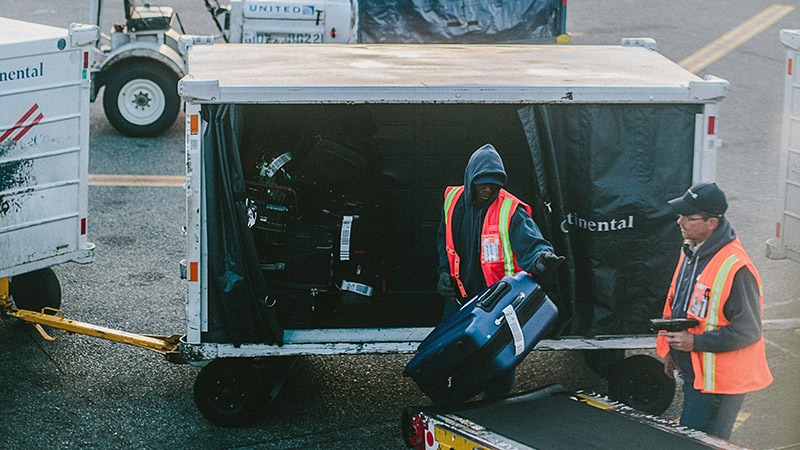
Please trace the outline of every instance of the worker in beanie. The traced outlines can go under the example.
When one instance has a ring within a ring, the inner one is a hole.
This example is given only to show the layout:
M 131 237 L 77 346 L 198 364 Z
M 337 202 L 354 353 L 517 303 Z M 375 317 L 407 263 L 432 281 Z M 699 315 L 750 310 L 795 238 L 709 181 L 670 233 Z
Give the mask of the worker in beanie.
M 684 195 L 667 202 L 678 215 L 677 223 L 685 240 L 667 297 L 663 318 L 688 318 L 698 320 L 698 325 L 680 332 L 661 332 L 657 339 L 657 352 L 664 359 L 666 375 L 673 377 L 676 369 L 683 381 L 684 407 L 679 424 L 728 440 L 746 393 L 762 389 L 773 381 L 767 364 L 762 329 L 763 296 L 760 277 L 728 220 L 724 216 L 728 206 L 725 194 L 713 183 L 703 182 L 691 186 Z
M 501 157 L 492 145 L 486 144 L 473 153 L 465 169 L 463 186 L 446 187 L 443 214 L 438 233 L 439 271 L 438 291 L 445 299 L 444 317 L 449 316 L 460 308 L 463 301 L 472 297 L 503 277 L 523 270 L 537 277 L 554 268 L 566 258 L 555 255 L 551 244 L 545 239 L 531 216 L 531 208 L 504 189 L 507 178 Z M 513 371 L 507 376 L 498 378 L 484 393 L 484 398 L 495 398 L 510 393 L 513 383 L 514 375 Z M 505 227 L 508 231 L 507 235 L 497 230 Z

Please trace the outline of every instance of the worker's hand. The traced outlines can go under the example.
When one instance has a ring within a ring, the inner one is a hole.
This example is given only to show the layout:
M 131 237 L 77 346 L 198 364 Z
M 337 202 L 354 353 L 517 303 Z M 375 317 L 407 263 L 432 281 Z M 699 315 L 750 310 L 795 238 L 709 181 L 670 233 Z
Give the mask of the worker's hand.
M 675 377 L 674 373 L 677 367 L 669 354 L 667 354 L 664 359 L 664 372 L 670 379 L 674 379 Z
M 666 332 L 666 340 L 670 347 L 680 351 L 689 352 L 693 351 L 694 334 L 687 332 L 689 331 L 684 330 L 679 332 Z
M 540 253 L 535 264 L 535 267 L 538 272 L 543 273 L 553 270 L 565 260 L 565 256 L 558 256 L 551 252 L 547 251 Z
M 445 298 L 456 298 L 456 293 L 453 284 L 451 276 L 447 273 L 442 272 L 439 276 L 439 280 L 437 286 L 437 290 L 440 295 Z

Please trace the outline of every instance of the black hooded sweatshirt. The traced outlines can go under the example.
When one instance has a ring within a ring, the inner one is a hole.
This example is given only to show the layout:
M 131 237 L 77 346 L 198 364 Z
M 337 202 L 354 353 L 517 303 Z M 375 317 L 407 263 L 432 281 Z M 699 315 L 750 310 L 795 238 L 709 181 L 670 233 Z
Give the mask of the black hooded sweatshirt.
M 486 144 L 473 153 L 465 169 L 464 180 L 465 191 L 456 204 L 453 214 L 453 237 L 455 249 L 460 257 L 460 277 L 467 293 L 467 298 L 474 296 L 484 289 L 486 285 L 480 262 L 480 238 L 485 214 L 491 204 L 496 200 L 496 196 L 481 207 L 472 200 L 473 182 L 476 178 L 490 175 L 499 185 L 504 186 L 507 178 L 503 163 L 498 153 L 492 145 Z M 540 230 L 531 217 L 523 207 L 518 207 L 513 214 L 509 231 L 510 243 L 518 264 L 523 270 L 538 276 L 535 264 L 540 253 L 546 251 L 553 252 L 553 246 L 544 239 Z M 446 234 L 444 222 L 444 208 L 438 234 L 439 273 L 451 273 L 446 251 Z

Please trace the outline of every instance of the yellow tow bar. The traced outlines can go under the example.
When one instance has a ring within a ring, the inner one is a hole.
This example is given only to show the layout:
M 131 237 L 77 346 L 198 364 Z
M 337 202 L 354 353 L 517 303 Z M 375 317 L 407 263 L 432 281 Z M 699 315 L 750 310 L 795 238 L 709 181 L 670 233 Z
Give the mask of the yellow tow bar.
M 66 318 L 62 311 L 54 308 L 44 308 L 41 312 L 19 309 L 12 302 L 9 293 L 8 278 L 0 278 L 0 312 L 8 316 L 13 317 L 31 324 L 40 334 L 43 338 L 53 342 L 67 333 L 81 334 L 126 344 L 150 350 L 163 355 L 168 361 L 176 363 L 185 363 L 179 352 L 179 343 L 182 335 L 162 336 L 136 334 L 77 321 Z M 53 337 L 46 332 L 42 325 L 62 330 L 60 335 Z

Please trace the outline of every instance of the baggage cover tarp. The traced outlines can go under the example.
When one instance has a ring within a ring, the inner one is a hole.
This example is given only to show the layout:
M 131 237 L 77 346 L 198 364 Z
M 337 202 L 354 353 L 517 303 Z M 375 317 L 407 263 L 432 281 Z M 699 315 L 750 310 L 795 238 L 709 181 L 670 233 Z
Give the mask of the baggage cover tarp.
M 553 42 L 556 36 L 564 33 L 562 24 L 566 20 L 558 15 L 563 13 L 562 0 L 525 0 L 507 1 L 463 0 L 361 0 L 359 4 L 359 42 L 368 43 L 502 43 L 519 42 L 528 43 L 548 41 Z
M 283 331 L 278 323 L 273 309 L 267 307 L 264 301 L 267 293 L 266 285 L 259 265 L 252 234 L 247 227 L 246 192 L 239 151 L 241 121 L 234 104 L 206 105 L 201 109 L 205 119 L 209 124 L 204 134 L 204 148 L 214 150 L 203 153 L 205 173 L 208 255 L 208 295 L 209 325 L 204 341 L 239 344 L 244 343 L 283 344 Z
M 703 111 L 700 105 L 663 104 L 653 105 L 631 104 L 580 104 L 576 105 L 533 105 L 518 110 L 533 158 L 541 202 L 535 202 L 535 218 L 554 245 L 557 252 L 567 257 L 568 264 L 559 271 L 559 307 L 565 320 L 564 304 L 574 304 L 574 318 L 562 331 L 583 335 L 645 333 L 649 332 L 649 319 L 660 316 L 667 289 L 677 260 L 681 238 L 675 215 L 665 201 L 680 195 L 692 181 L 695 116 Z

